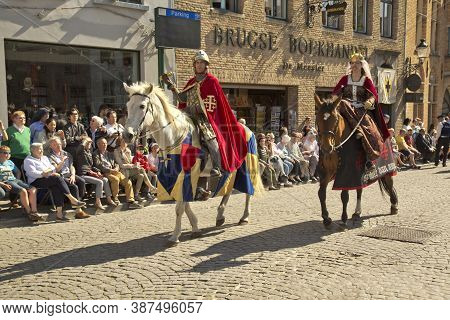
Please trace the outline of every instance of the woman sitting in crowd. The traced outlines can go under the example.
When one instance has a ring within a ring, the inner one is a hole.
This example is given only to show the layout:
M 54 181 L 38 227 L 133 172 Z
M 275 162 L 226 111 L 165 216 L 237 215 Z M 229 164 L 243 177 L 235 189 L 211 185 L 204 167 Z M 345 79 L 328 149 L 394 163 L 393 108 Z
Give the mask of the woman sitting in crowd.
M 393 128 L 389 128 L 388 130 L 390 134 L 391 140 L 391 144 L 394 157 L 394 160 L 398 171 L 401 167 L 406 167 L 405 163 L 403 162 L 401 158 L 401 154 L 399 151 L 399 150 L 395 137 L 395 131 Z
M 88 183 L 95 185 L 95 190 L 96 198 L 95 207 L 101 210 L 105 210 L 105 208 L 102 204 L 101 199 L 104 191 L 107 199 L 107 203 L 112 206 L 118 206 L 112 199 L 112 194 L 109 182 L 107 178 L 101 173 L 99 169 L 95 168 L 93 158 L 91 151 L 91 147 L 92 141 L 89 137 L 82 141 L 82 149 L 78 152 L 77 157 L 77 173 Z
M 303 181 L 301 180 L 300 175 L 300 163 L 293 158 L 289 156 L 289 152 L 287 147 L 291 139 L 288 134 L 283 134 L 280 141 L 277 145 L 278 151 L 279 149 L 282 153 L 284 157 L 284 161 L 286 161 L 293 166 L 293 168 L 290 173 L 288 178 L 291 183 L 297 184 Z
M 66 182 L 61 175 L 56 172 L 64 164 L 63 160 L 56 169 L 47 157 L 43 155 L 43 147 L 41 143 L 33 143 L 31 146 L 31 155 L 27 156 L 24 161 L 24 169 L 29 183 L 35 187 L 49 189 L 52 193 L 56 208 L 56 216 L 57 221 L 64 221 L 68 220 L 63 214 L 64 197 L 68 198 L 74 208 L 80 208 L 86 205 L 86 203 L 79 200 L 72 196 Z
M 73 164 L 73 159 L 71 155 L 62 149 L 62 145 L 61 140 L 57 137 L 52 137 L 49 141 L 51 151 L 48 156 L 51 163 L 56 168 L 56 172 L 60 174 L 63 178 L 67 184 L 72 195 L 77 199 L 83 199 L 85 195 L 86 191 L 86 181 L 82 178 L 76 175 L 75 168 Z M 77 208 L 75 217 L 78 219 L 83 219 L 91 216 L 85 212 L 81 208 Z
M 7 140 L 3 139 L 2 144 L 3 145 L 9 146 L 11 154 L 11 161 L 15 164 L 17 168 L 21 168 L 23 164 L 24 160 L 30 153 L 30 142 L 31 136 L 30 129 L 25 126 L 26 121 L 26 117 L 24 111 L 15 111 L 12 116 L 13 125 L 8 127 L 6 130 L 6 134 Z
M 319 146 L 316 140 L 316 135 L 315 135 L 313 130 L 310 130 L 307 135 L 305 142 L 303 144 L 303 151 L 302 153 L 305 159 L 309 161 L 309 172 L 310 178 L 312 182 L 317 182 L 318 180 L 316 176 L 316 170 L 319 158 Z
M 97 149 L 96 144 L 98 140 L 99 139 L 107 136 L 107 131 L 105 127 L 103 126 L 104 122 L 103 123 L 103 118 L 99 116 L 93 116 L 90 121 L 89 127 L 87 130 L 87 134 L 89 138 L 93 141 L 92 146 L 93 150 Z
M 300 142 L 302 138 L 302 134 L 297 132 L 293 132 L 292 135 L 291 139 L 287 147 L 289 154 L 290 157 L 294 159 L 299 163 L 300 169 L 298 179 L 299 177 L 302 182 L 307 182 L 309 179 L 309 163 L 304 157 L 300 149 Z M 302 180 L 305 179 L 305 181 Z
M 159 158 L 158 154 L 160 149 L 159 150 L 159 146 L 155 141 L 148 145 L 150 146 L 150 151 L 147 157 L 149 166 L 149 170 L 147 172 L 151 180 L 156 187 L 157 184 L 157 174 L 159 166 Z
M 272 165 L 269 160 L 269 156 L 266 144 L 266 136 L 262 133 L 257 134 L 257 141 L 258 147 L 257 145 L 258 156 L 260 167 L 260 172 L 266 187 L 270 190 L 279 190 L 279 187 L 277 185 L 277 175 L 276 171 Z
M 50 147 L 48 143 L 51 138 L 55 137 L 59 137 L 62 144 L 62 148 L 66 148 L 66 141 L 64 133 L 62 130 L 56 130 L 56 121 L 54 118 L 50 118 L 46 120 L 45 124 L 44 129 L 37 134 L 34 142 L 41 143 L 43 144 L 44 148 L 44 154 L 48 155 L 50 151 Z
M 18 169 L 10 159 L 10 148 L 6 146 L 0 146 L 0 199 L 5 196 L 4 190 L 9 191 L 14 194 L 19 194 L 22 205 L 28 217 L 32 221 L 44 220 L 44 217 L 37 212 L 36 193 L 36 188 L 33 187 L 15 177 Z
M 118 148 L 115 149 L 114 154 L 114 158 L 122 172 L 127 179 L 135 179 L 136 183 L 134 189 L 134 200 L 143 200 L 139 194 L 143 181 L 147 187 L 149 191 L 146 195 L 147 200 L 153 201 L 154 199 L 151 192 L 155 192 L 155 188 L 151 183 L 145 169 L 138 163 L 133 163 L 130 149 L 128 148 L 127 144 L 123 138 L 119 136 L 117 142 Z
M 278 181 L 286 187 L 290 187 L 294 186 L 288 181 L 288 176 L 293 167 L 291 163 L 283 160 L 283 154 L 277 147 L 274 142 L 275 138 L 273 133 L 267 133 L 266 138 L 266 143 L 269 154 L 269 158 L 275 169 L 275 170 L 279 170 L 280 174 Z

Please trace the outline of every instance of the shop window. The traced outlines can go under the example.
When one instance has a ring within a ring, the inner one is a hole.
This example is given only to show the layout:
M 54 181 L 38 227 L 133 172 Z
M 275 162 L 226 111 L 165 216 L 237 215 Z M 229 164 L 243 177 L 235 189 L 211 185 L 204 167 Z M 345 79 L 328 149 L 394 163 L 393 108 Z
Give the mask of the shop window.
M 367 33 L 367 0 L 353 0 L 353 30 L 354 32 L 363 33 Z
M 233 12 L 238 13 L 242 13 L 242 9 L 241 6 L 242 0 L 211 0 L 211 4 L 212 8 L 214 8 Z
M 381 0 L 380 5 L 380 33 L 381 37 L 392 38 L 393 10 L 393 0 Z
M 337 1 L 324 1 L 326 0 L 322 1 L 322 24 L 323 26 L 328 28 L 340 30 L 342 25 L 341 22 L 342 16 L 333 16 L 327 14 L 325 7 L 326 9 L 327 4 L 331 5 L 335 3 L 336 2 L 337 4 Z
M 287 15 L 287 0 L 265 0 L 265 10 L 266 16 L 273 18 L 282 19 L 286 19 Z
M 9 76 L 7 83 L 7 97 L 8 103 L 30 114 L 37 107 L 42 106 L 53 107 L 58 114 L 64 114 L 72 105 L 77 105 L 84 116 L 82 120 L 96 113 L 100 105 L 105 103 L 116 109 L 123 109 L 128 99 L 126 92 L 124 92 L 122 82 L 131 83 L 140 80 L 139 69 L 139 53 L 135 51 L 118 50 L 68 46 L 29 42 L 5 40 L 6 71 Z

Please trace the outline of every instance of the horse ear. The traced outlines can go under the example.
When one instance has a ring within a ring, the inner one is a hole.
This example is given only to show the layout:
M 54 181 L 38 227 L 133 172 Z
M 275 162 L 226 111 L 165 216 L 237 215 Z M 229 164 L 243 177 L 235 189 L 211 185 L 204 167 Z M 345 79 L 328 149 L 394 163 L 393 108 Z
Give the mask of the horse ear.
M 147 84 L 149 85 L 145 88 L 144 93 L 146 95 L 150 95 L 150 93 L 151 93 L 153 89 L 153 85 L 151 84 Z
M 315 93 L 314 96 L 315 101 L 316 105 L 317 106 L 321 106 L 323 103 L 319 96 Z
M 338 105 L 339 106 L 340 103 L 342 99 L 342 95 L 337 96 L 335 99 L 334 98 L 333 105 L 335 109 Z
M 123 86 L 125 90 L 129 95 L 130 92 L 130 87 L 124 82 L 123 81 Z

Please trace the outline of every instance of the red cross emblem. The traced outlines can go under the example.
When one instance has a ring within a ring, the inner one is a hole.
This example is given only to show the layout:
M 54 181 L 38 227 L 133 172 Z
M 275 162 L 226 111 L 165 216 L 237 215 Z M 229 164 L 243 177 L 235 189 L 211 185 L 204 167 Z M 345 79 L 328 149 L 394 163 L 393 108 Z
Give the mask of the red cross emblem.
M 209 112 L 213 112 L 217 106 L 216 100 L 214 96 L 212 95 L 208 95 L 204 100 L 204 104 L 207 111 Z

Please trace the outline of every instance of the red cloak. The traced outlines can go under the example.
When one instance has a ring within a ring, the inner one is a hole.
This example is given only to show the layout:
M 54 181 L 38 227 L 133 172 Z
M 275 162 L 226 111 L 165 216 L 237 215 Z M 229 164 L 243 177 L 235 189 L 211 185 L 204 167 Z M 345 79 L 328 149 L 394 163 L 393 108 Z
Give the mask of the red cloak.
M 384 142 L 390 135 L 386 123 L 385 123 L 382 110 L 378 103 L 378 96 L 376 88 L 371 80 L 367 76 L 363 84 L 363 85 L 368 91 L 372 93 L 375 98 L 375 110 L 373 110 L 375 116 L 374 120 L 379 128 Z M 348 85 L 348 75 L 344 75 L 340 80 L 334 89 L 332 94 L 339 95 L 343 87 Z
M 200 89 L 201 97 L 204 102 L 207 115 L 209 120 L 216 135 L 221 157 L 221 162 L 222 168 L 226 171 L 231 172 L 239 168 L 245 159 L 247 152 L 247 146 L 245 130 L 237 121 L 219 83 L 218 79 L 207 72 L 205 79 L 200 82 Z M 197 78 L 193 77 L 186 84 L 185 88 L 194 84 Z M 178 107 L 183 110 L 186 106 L 186 103 L 180 103 Z

